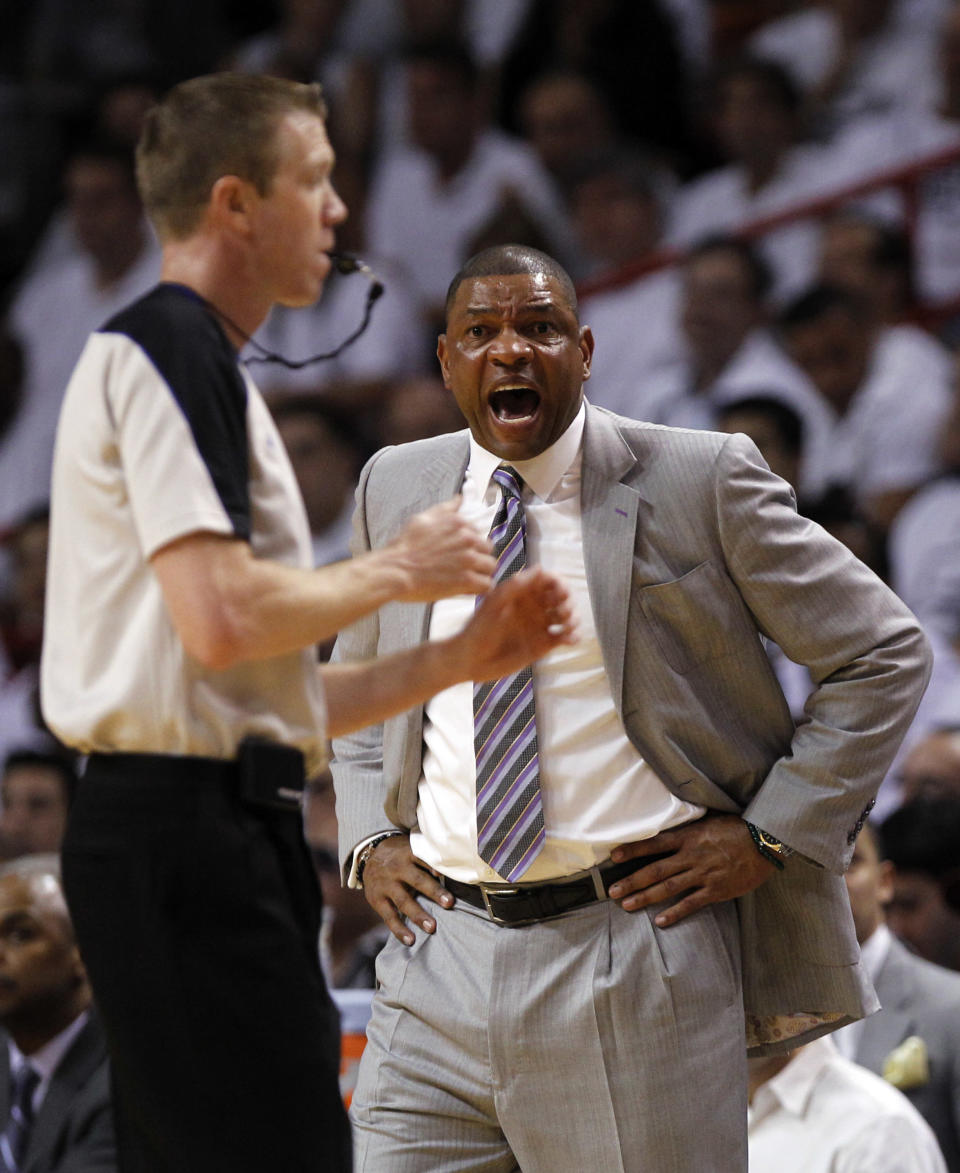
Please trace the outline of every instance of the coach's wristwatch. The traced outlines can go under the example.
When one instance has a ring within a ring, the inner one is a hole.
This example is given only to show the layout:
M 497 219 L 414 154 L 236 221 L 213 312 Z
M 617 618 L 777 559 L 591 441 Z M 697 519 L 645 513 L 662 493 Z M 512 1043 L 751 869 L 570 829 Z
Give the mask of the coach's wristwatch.
M 761 855 L 780 869 L 784 867 L 784 861 L 794 854 L 794 851 L 780 840 L 751 823 L 747 822 L 748 828 L 756 846 Z

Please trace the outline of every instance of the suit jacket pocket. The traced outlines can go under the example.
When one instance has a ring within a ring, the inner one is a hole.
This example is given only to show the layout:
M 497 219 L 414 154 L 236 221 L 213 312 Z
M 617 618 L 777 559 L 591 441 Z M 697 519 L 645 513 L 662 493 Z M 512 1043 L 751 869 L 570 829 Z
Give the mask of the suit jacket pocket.
M 639 588 L 637 595 L 643 614 L 649 622 L 661 651 L 668 664 L 678 673 L 687 674 L 699 664 L 734 651 L 740 638 L 757 638 L 756 629 L 748 622 L 744 606 L 729 580 L 712 562 L 705 561 L 676 580 Z

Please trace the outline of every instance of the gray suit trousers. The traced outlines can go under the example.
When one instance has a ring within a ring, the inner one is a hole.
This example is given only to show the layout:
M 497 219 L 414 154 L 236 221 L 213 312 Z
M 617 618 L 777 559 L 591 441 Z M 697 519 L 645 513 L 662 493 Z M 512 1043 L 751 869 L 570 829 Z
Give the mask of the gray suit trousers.
M 746 1070 L 737 918 L 733 904 L 712 906 L 665 930 L 652 923 L 660 905 L 631 915 L 609 900 L 556 919 L 518 928 L 500 926 L 459 900 L 452 910 L 430 906 L 438 927 L 432 936 L 416 930 L 416 943 L 408 949 L 392 937 L 378 959 L 378 990 L 353 1102 L 356 1173 L 627 1173 L 735 1173 L 746 1168 Z

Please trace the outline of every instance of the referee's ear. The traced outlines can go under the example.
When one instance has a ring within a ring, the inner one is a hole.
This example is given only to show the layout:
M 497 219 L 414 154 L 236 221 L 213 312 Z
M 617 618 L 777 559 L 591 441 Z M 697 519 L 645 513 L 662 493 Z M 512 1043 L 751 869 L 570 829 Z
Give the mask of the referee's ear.
M 255 187 L 251 182 L 234 175 L 226 175 L 220 177 L 212 186 L 207 212 L 207 219 L 211 226 L 227 232 L 239 234 L 245 237 L 251 234 L 253 227 L 251 218 L 261 198 Z

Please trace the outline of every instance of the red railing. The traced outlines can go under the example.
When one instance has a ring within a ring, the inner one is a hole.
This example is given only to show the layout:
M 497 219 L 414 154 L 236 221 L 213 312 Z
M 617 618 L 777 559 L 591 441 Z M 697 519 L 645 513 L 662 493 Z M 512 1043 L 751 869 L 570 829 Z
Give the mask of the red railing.
M 874 172 L 863 180 L 834 189 L 816 198 L 790 205 L 778 213 L 755 219 L 731 231 L 730 235 L 753 240 L 793 222 L 823 217 L 851 200 L 893 187 L 899 190 L 903 203 L 904 225 L 912 240 L 915 233 L 920 203 L 920 183 L 927 175 L 960 162 L 960 143 L 915 160 L 908 164 Z M 578 296 L 585 297 L 590 294 L 619 287 L 648 274 L 682 262 L 687 250 L 680 248 L 662 248 L 632 263 L 577 284 Z M 933 325 L 960 311 L 960 294 L 946 301 L 917 304 L 911 316 L 927 325 Z

